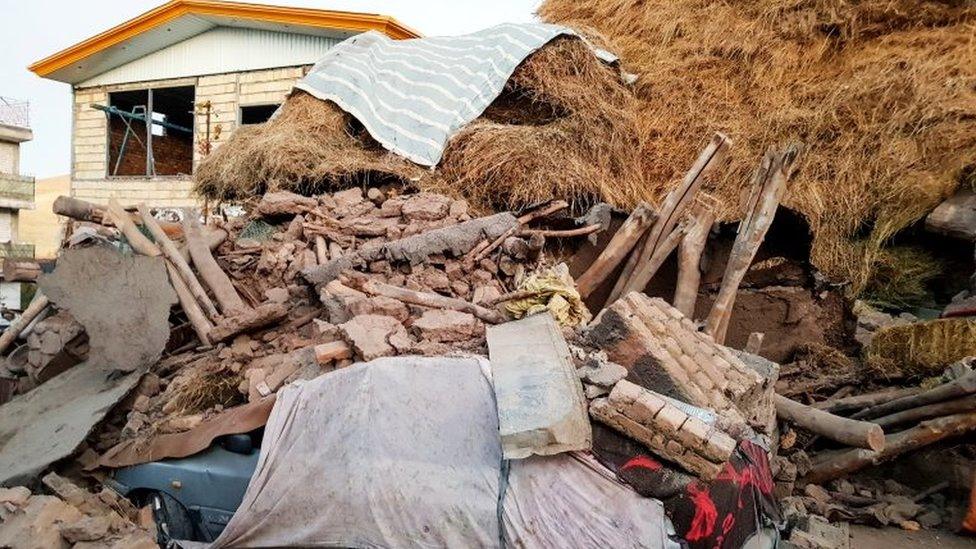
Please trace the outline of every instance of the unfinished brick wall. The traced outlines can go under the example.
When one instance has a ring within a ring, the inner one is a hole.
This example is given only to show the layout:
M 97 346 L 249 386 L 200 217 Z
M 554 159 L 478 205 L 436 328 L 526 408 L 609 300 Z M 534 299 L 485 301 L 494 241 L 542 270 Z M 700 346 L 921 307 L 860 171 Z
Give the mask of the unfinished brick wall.
M 194 118 L 194 131 L 192 147 L 192 168 L 204 157 L 201 151 L 209 129 L 213 149 L 225 142 L 239 125 L 239 110 L 240 106 L 276 104 L 282 103 L 294 84 L 306 71 L 307 67 L 299 66 L 264 70 L 222 74 L 172 80 L 77 88 L 74 93 L 74 109 L 72 181 L 72 196 L 102 204 L 114 195 L 124 204 L 142 202 L 159 207 L 200 207 L 199 203 L 192 193 L 191 175 L 150 178 L 127 177 L 120 179 L 110 178 L 111 166 L 109 159 L 109 126 L 105 114 L 88 106 L 92 103 L 107 104 L 109 92 L 137 89 L 195 85 L 195 104 L 211 103 L 211 114 L 209 126 L 206 117 L 198 110 Z M 124 161 L 133 163 L 125 172 L 137 175 L 145 174 L 145 153 L 141 151 L 141 165 L 138 156 Z M 157 166 L 165 162 L 157 142 L 155 146 Z M 180 169 L 185 173 L 192 174 L 192 169 Z
M 137 120 L 130 121 L 132 129 L 138 135 L 139 141 L 131 136 L 123 151 L 122 145 L 126 130 L 126 124 L 117 117 L 113 117 L 110 124 L 109 172 L 119 176 L 141 176 L 146 174 L 146 150 L 143 144 L 145 140 L 145 123 Z M 191 175 L 193 166 L 193 147 L 192 136 L 176 133 L 169 133 L 162 136 L 154 135 L 152 144 L 154 156 L 156 173 L 160 175 Z M 116 172 L 115 167 L 119 156 L 123 152 L 122 159 Z

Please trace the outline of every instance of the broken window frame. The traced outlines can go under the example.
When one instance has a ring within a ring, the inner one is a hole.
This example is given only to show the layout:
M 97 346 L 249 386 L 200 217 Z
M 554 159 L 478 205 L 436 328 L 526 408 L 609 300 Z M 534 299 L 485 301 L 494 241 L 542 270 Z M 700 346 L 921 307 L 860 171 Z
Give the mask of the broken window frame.
M 170 84 L 163 86 L 149 86 L 142 88 L 108 89 L 106 105 L 92 104 L 92 107 L 103 111 L 108 119 L 106 131 L 106 178 L 111 179 L 182 178 L 191 177 L 195 168 L 195 127 L 196 119 L 195 106 L 197 87 L 195 82 L 182 84 Z M 189 171 L 185 173 L 158 174 L 156 168 L 156 158 L 153 147 L 153 138 L 166 137 L 171 131 L 188 133 L 190 137 L 189 158 Z M 170 113 L 153 110 L 154 94 L 161 90 L 172 90 L 182 88 L 190 90 L 188 114 L 190 120 L 188 127 L 172 123 Z M 146 151 L 145 173 L 140 174 L 117 174 L 125 151 L 125 147 L 134 145 Z M 131 112 L 117 107 L 113 104 L 113 94 L 146 92 L 146 105 L 135 105 Z M 119 117 L 126 125 L 126 133 L 134 143 L 129 146 L 123 138 L 119 154 L 113 159 L 113 147 L 112 124 L 113 117 Z M 143 124 L 144 128 L 133 128 L 132 121 Z M 135 112 L 136 107 L 142 107 L 142 113 Z M 162 115 L 163 120 L 156 119 L 156 114 Z M 162 128 L 161 132 L 153 132 L 157 128 Z

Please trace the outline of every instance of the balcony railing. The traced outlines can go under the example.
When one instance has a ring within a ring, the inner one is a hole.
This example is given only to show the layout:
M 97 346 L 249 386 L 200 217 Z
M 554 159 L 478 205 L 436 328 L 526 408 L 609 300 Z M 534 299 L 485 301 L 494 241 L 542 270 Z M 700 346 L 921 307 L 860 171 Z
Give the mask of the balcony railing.
M 31 244 L 0 243 L 0 259 L 4 258 L 19 259 L 33 259 L 35 254 L 35 246 Z
M 0 173 L 0 199 L 9 199 L 33 202 L 35 198 L 35 178 L 21 175 Z
M 30 128 L 29 117 L 29 103 L 26 101 L 17 100 L 0 96 L 0 124 L 5 125 L 26 128 Z

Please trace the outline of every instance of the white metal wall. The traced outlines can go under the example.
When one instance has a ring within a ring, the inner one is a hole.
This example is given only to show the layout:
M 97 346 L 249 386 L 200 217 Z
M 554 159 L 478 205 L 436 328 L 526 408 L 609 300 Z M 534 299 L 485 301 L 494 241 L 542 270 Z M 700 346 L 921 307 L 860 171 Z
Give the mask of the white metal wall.
M 340 41 L 334 38 L 234 27 L 218 27 L 101 74 L 77 85 L 84 87 L 175 78 L 313 64 L 329 49 Z

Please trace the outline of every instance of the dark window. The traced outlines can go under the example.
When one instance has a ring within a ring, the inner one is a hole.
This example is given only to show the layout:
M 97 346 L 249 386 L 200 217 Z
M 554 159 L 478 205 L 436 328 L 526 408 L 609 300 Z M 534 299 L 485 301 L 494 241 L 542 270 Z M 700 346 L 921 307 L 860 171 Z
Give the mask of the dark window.
M 241 125 L 257 124 L 265 122 L 271 118 L 271 117 L 281 104 L 271 104 L 269 105 L 261 105 L 243 106 L 240 108 L 241 114 Z
M 143 176 L 191 174 L 193 167 L 193 115 L 195 90 L 193 86 L 136 90 L 110 93 L 107 114 L 109 118 L 109 175 L 124 176 Z M 146 120 L 152 121 L 150 132 L 146 131 Z

